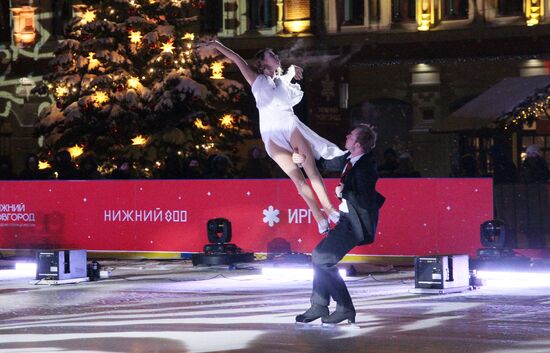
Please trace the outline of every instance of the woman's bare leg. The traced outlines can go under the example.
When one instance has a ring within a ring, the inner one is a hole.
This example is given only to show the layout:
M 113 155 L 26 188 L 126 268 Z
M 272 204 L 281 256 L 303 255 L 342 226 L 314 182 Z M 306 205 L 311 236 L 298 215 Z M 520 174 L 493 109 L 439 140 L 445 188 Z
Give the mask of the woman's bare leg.
M 271 142 L 270 149 L 273 159 L 279 166 L 290 178 L 294 183 L 300 195 L 305 201 L 310 210 L 311 210 L 314 217 L 317 222 L 326 219 L 323 215 L 315 199 L 313 191 L 307 182 L 302 172 L 292 160 L 292 154 L 286 150 Z
M 305 156 L 305 160 L 303 164 L 303 167 L 322 206 L 326 214 L 329 215 L 333 212 L 337 212 L 335 207 L 332 204 L 330 200 L 324 183 L 316 164 L 313 152 L 309 143 L 303 136 L 299 130 L 295 130 L 291 137 L 291 145 L 301 154 Z

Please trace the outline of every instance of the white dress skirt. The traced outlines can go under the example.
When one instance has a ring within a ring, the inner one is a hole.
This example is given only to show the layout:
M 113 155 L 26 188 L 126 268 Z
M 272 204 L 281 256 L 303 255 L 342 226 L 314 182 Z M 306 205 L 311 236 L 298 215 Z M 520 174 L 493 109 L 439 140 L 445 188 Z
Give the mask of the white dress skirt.
M 290 139 L 293 132 L 297 129 L 310 144 L 316 160 L 321 157 L 325 159 L 332 159 L 346 153 L 334 144 L 320 136 L 300 121 L 293 111 L 292 107 L 301 101 L 303 93 L 299 84 L 290 83 L 295 74 L 294 66 L 291 66 L 285 75 L 277 76 L 274 78 L 264 75 L 258 75 L 256 79 L 253 83 L 251 89 L 256 101 L 256 105 L 259 111 L 259 124 L 261 136 L 267 152 L 269 156 L 273 158 L 273 152 L 270 147 L 272 143 L 292 153 L 293 149 L 290 143 Z

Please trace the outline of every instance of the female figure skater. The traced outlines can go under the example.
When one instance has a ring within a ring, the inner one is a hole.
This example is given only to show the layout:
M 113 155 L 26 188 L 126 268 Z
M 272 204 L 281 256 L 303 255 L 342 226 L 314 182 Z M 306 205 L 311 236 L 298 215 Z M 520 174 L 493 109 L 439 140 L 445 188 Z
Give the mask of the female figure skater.
M 332 159 L 345 153 L 332 143 L 319 136 L 300 121 L 291 108 L 302 100 L 303 94 L 299 85 L 291 82 L 293 78 L 298 80 L 302 79 L 302 68 L 291 65 L 286 74 L 280 75 L 280 61 L 277 55 L 270 49 L 265 49 L 256 54 L 257 71 L 253 70 L 241 56 L 217 41 L 211 41 L 206 44 L 207 47 L 216 49 L 237 65 L 240 71 L 251 87 L 260 116 L 260 133 L 268 154 L 293 181 L 299 193 L 303 198 L 310 209 L 318 225 L 319 232 L 323 234 L 329 230 L 329 223 L 327 219 L 337 224 L 339 213 L 331 203 L 321 176 L 314 161 L 322 157 L 326 159 Z M 315 195 L 307 183 L 301 170 L 292 160 L 292 152 L 300 153 L 305 159 L 302 165 L 327 216 L 324 216 L 315 199 Z

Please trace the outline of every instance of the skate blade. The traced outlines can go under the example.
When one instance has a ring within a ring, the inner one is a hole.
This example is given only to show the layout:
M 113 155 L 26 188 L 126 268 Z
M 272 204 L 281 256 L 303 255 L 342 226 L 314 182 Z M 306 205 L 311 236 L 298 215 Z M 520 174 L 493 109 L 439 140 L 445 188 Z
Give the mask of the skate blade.
M 301 329 L 305 330 L 310 329 L 321 328 L 321 325 L 312 321 L 314 322 L 306 322 L 308 323 L 300 322 L 295 322 L 295 328 L 297 329 Z
M 338 324 L 322 323 L 321 327 L 325 329 L 329 329 L 348 330 L 358 330 L 361 328 L 355 323 L 343 323 Z

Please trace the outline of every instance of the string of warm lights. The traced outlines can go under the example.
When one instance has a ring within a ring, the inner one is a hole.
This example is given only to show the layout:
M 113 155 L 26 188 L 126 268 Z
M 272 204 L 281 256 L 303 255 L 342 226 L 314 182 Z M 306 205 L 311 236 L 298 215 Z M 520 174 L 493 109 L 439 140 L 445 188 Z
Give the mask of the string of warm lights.
M 538 119 L 550 120 L 550 85 L 544 89 L 528 99 L 518 106 L 511 112 L 500 117 L 497 121 L 498 123 L 502 124 L 504 130 L 511 131 L 523 127 L 525 124 L 530 125 Z

